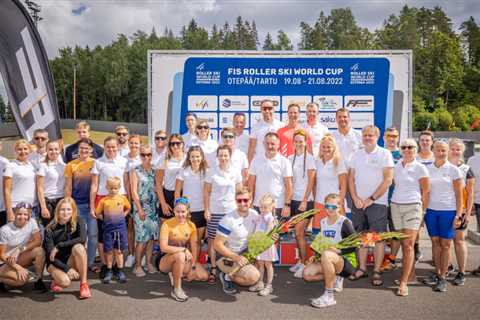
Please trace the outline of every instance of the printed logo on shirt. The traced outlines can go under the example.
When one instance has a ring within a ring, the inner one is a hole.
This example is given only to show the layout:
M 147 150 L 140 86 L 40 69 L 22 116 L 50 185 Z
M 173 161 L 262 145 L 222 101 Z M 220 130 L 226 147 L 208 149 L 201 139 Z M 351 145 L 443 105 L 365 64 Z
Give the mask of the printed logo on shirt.
M 325 237 L 334 238 L 335 238 L 336 232 L 335 230 L 326 230 L 323 232 Z

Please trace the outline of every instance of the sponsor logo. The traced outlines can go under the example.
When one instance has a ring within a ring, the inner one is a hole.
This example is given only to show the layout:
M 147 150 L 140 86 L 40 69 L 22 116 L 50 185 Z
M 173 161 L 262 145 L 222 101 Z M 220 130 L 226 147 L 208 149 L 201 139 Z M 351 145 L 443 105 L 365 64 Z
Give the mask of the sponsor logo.
M 202 63 L 196 67 L 196 70 L 199 71 L 203 71 L 205 66 L 205 65 L 206 64 Z
M 260 107 L 262 102 L 264 99 L 260 100 L 253 100 L 252 102 L 252 106 L 259 107 Z M 280 106 L 279 105 L 279 101 L 273 100 L 272 101 L 274 107 Z
M 359 64 L 357 63 L 353 65 L 350 69 L 352 71 L 358 71 L 359 67 Z
M 208 100 L 206 99 L 204 99 L 200 101 L 195 104 L 196 108 L 204 110 L 208 108 Z
M 221 71 L 216 71 L 206 70 L 205 65 L 205 63 L 200 63 L 196 68 L 196 73 L 195 71 L 196 79 L 196 84 L 210 85 L 213 84 L 220 84 L 221 77 L 220 72 Z
M 226 100 L 225 98 L 222 102 L 222 107 L 226 108 L 230 108 L 232 104 L 232 101 L 231 100 L 226 98 Z
M 350 110 L 353 111 L 373 111 L 374 107 L 374 96 L 346 96 L 345 99 L 345 107 Z

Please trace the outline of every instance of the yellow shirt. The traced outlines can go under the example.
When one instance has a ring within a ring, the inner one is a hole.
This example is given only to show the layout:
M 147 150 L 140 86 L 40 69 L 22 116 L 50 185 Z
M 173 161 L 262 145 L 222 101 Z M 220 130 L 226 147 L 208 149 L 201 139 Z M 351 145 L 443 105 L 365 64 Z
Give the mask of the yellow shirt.
M 125 196 L 121 195 L 110 196 L 110 195 L 101 199 L 98 204 L 95 211 L 97 215 L 103 214 L 103 221 L 105 230 L 112 230 L 122 226 L 125 224 L 125 212 L 131 209 L 130 204 L 128 200 Z
M 163 222 L 160 231 L 160 239 L 167 240 L 169 245 L 172 246 L 186 247 L 190 241 L 197 241 L 197 237 L 196 228 L 193 222 L 188 219 L 186 223 L 180 224 L 175 216 Z
M 89 203 L 90 192 L 91 178 L 91 170 L 94 164 L 94 159 L 89 157 L 86 161 L 80 161 L 80 159 L 74 160 L 67 164 L 65 168 L 64 176 L 67 178 L 72 178 L 72 196 L 77 204 L 82 204 Z

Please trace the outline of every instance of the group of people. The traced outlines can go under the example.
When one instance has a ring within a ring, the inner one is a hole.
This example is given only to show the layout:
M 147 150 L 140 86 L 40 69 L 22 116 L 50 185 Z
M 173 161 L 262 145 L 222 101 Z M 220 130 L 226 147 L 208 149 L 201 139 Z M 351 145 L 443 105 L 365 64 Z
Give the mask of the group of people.
M 425 281 L 437 291 L 446 292 L 453 240 L 458 266 L 454 284 L 464 285 L 467 254 L 464 232 L 475 207 L 480 206 L 480 185 L 474 177 L 480 174 L 480 157 L 474 156 L 465 164 L 463 157 L 465 147 L 460 139 L 434 141 L 432 132 L 422 132 L 418 143 L 409 137 L 399 143 L 399 131 L 388 127 L 383 136 L 385 148 L 378 145 L 380 130 L 371 124 L 360 131 L 352 128 L 348 109 L 342 108 L 336 111 L 337 130 L 331 132 L 319 122 L 319 106 L 312 102 L 306 106 L 307 122 L 302 126 L 300 122 L 301 107 L 296 104 L 289 105 L 287 123 L 276 120 L 274 102 L 265 99 L 261 104 L 261 119 L 246 133 L 246 114 L 235 113 L 232 127 L 222 129 L 219 143 L 210 136 L 209 122 L 190 112 L 185 119 L 189 131 L 182 135 L 161 130 L 155 132 L 153 146 L 143 143 L 140 135 L 130 134 L 127 127 L 121 126 L 99 146 L 89 138 L 89 124 L 80 121 L 76 127 L 78 141 L 64 149 L 60 141 L 50 141 L 45 130 L 35 130 L 33 143 L 19 139 L 15 144 L 15 160 L 9 161 L 0 156 L 0 290 L 33 282 L 36 290 L 48 290 L 42 280 L 45 266 L 51 277 L 50 290 L 57 293 L 70 285 L 72 280 L 80 280 L 80 298 L 91 297 L 87 276 L 89 271 L 97 273 L 103 283 L 128 281 L 123 268 L 131 268 L 136 277 L 159 271 L 169 275 L 172 299 L 183 302 L 189 298 L 182 288 L 182 281 L 205 281 L 214 284 L 219 277 L 224 293 L 235 294 L 235 283 L 266 297 L 273 292 L 274 264 L 279 258 L 275 245 L 258 256 L 254 266 L 244 256 L 249 236 L 258 231 L 268 232 L 282 219 L 316 208 L 316 215 L 295 225 L 294 232 L 299 254 L 298 262 L 289 269 L 297 277 L 309 281 L 325 280 L 325 293 L 310 301 L 313 307 L 327 307 L 336 304 L 334 293 L 342 291 L 344 277 L 354 281 L 367 276 L 367 248 L 338 250 L 329 249 L 317 259 L 308 256 L 307 230 L 338 242 L 354 233 L 366 231 L 403 231 L 406 238 L 388 243 L 390 250 L 386 256 L 385 242 L 376 242 L 374 250 L 374 265 L 370 283 L 375 286 L 383 285 L 382 272 L 396 266 L 396 254 L 402 248 L 402 272 L 398 284 L 397 296 L 408 296 L 408 283 L 415 280 L 415 263 L 420 257 L 417 243 L 419 230 L 425 224 L 432 241 L 432 250 L 435 273 Z M 200 262 L 203 241 L 208 245 L 208 267 Z M 100 264 L 96 263 L 97 252 Z

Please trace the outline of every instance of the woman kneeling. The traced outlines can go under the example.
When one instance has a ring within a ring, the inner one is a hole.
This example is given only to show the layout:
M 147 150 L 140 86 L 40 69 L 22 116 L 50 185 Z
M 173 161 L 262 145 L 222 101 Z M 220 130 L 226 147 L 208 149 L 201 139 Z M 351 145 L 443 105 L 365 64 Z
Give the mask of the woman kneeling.
M 70 197 L 66 197 L 59 202 L 55 211 L 55 217 L 46 228 L 44 245 L 46 253 L 47 271 L 51 274 L 52 280 L 50 289 L 54 292 L 60 292 L 62 289 L 70 286 L 72 280 L 80 280 L 80 298 L 85 299 L 91 297 L 90 290 L 87 281 L 87 254 L 84 245 L 86 241 L 86 230 L 84 221 L 78 216 L 77 207 L 74 200 Z
M 339 292 L 343 290 L 343 279 L 353 274 L 357 265 L 354 248 L 341 250 L 342 251 L 332 248 L 322 253 L 320 261 L 313 262 L 307 265 L 304 270 L 303 275 L 304 280 L 309 281 L 314 281 L 325 280 L 325 293 L 321 296 L 315 299 L 311 300 L 311 306 L 319 308 L 331 306 L 336 304 L 334 297 L 334 291 Z M 325 237 L 331 238 L 335 244 L 355 232 L 351 221 L 340 213 L 340 197 L 336 194 L 328 194 L 325 199 L 325 208 L 327 213 L 327 217 L 321 220 L 321 234 Z
M 171 278 L 173 288 L 171 294 L 172 298 L 180 302 L 185 302 L 188 298 L 182 288 L 182 277 L 186 277 L 187 281 L 197 280 L 198 281 L 206 281 L 208 278 L 208 274 L 204 268 L 197 262 L 198 252 L 198 245 L 196 227 L 189 219 L 189 201 L 185 198 L 180 198 L 175 201 L 174 213 L 175 217 L 167 220 L 163 223 L 160 231 L 160 248 L 163 255 L 159 263 L 159 269 L 161 272 L 168 273 Z

